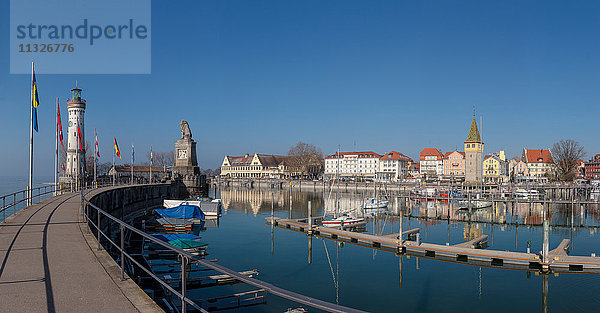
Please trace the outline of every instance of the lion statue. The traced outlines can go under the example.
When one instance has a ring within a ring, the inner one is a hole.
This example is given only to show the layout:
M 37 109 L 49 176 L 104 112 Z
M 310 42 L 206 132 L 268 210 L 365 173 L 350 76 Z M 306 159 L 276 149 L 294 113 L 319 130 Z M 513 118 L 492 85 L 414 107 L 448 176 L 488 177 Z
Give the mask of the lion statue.
M 182 120 L 180 124 L 182 137 L 180 138 L 191 138 L 192 136 L 192 134 L 188 123 L 186 120 Z

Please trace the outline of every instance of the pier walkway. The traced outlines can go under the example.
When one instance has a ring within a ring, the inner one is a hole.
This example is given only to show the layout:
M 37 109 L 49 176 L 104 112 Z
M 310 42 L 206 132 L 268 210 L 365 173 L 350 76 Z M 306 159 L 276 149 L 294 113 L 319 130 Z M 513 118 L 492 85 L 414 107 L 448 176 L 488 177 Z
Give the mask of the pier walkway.
M 110 265 L 112 260 L 103 250 L 99 251 L 86 239 L 91 236 L 86 224 L 82 223 L 80 210 L 81 200 L 79 193 L 68 193 L 41 201 L 21 210 L 0 224 L 0 296 L 1 310 L 5 312 L 152 312 L 162 311 L 130 280 L 119 281 L 120 271 L 111 272 Z

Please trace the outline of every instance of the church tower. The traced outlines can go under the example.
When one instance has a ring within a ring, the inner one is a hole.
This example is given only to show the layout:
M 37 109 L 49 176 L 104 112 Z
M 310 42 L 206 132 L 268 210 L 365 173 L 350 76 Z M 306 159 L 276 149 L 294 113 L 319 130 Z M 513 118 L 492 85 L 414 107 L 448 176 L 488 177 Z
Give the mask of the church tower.
M 476 121 L 475 115 L 474 114 L 468 136 L 464 144 L 465 158 L 465 182 L 472 183 L 481 182 L 483 174 L 483 154 L 484 144 L 480 135 Z
M 85 137 L 84 116 L 86 105 L 86 101 L 81 98 L 81 90 L 77 86 L 71 90 L 72 94 L 70 99 L 67 102 L 68 116 L 68 141 L 66 157 L 66 163 L 65 176 L 70 177 L 70 181 L 74 181 L 76 177 L 82 178 L 82 169 L 85 164 Z M 81 135 L 81 143 L 83 150 L 79 149 L 78 127 Z

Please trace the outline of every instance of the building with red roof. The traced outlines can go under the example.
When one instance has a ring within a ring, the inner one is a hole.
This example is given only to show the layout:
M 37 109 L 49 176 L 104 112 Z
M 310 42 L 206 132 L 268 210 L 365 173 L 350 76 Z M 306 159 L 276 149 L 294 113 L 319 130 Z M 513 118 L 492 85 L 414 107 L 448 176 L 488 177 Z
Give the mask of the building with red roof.
M 379 171 L 379 160 L 382 156 L 379 154 L 372 151 L 363 151 L 359 152 L 339 152 L 325 157 L 325 176 L 331 178 L 344 178 L 355 177 L 370 178 L 375 179 L 378 171 Z
M 420 153 L 420 171 L 421 175 L 426 174 L 430 176 L 439 176 L 443 175 L 443 162 L 444 156 L 441 150 L 434 148 L 424 148 Z
M 584 174 L 586 179 L 595 180 L 600 179 L 600 154 L 596 154 L 593 158 L 584 164 Z
M 380 157 L 379 162 L 379 170 L 377 174 L 377 178 L 382 180 L 395 181 L 404 178 L 408 177 L 409 173 L 409 166 L 413 161 L 411 158 L 399 152 L 392 151 Z
M 526 163 L 529 173 L 529 177 L 536 179 L 541 179 L 550 175 L 555 175 L 555 166 L 553 158 L 551 153 L 549 149 L 528 149 L 524 148 L 523 153 L 522 160 Z
M 465 173 L 465 152 L 459 151 L 452 151 L 450 152 L 446 152 L 443 159 L 443 175 L 447 176 L 456 177 L 464 177 Z

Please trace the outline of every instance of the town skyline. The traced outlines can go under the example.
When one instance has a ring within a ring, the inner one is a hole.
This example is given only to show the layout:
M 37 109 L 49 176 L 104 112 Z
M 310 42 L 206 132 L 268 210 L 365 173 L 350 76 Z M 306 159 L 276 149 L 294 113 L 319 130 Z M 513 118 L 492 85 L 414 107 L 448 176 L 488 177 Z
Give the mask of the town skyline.
M 548 148 L 561 139 L 572 138 L 584 145 L 588 160 L 600 149 L 600 145 L 592 129 L 598 115 L 597 70 L 600 63 L 600 44 L 580 38 L 592 38 L 600 24 L 591 12 L 597 12 L 598 4 L 592 3 L 566 8 L 557 3 L 523 4 L 516 10 L 514 4 L 488 4 L 484 7 L 470 1 L 463 7 L 442 3 L 436 5 L 384 2 L 375 8 L 367 3 L 351 2 L 342 9 L 334 3 L 277 3 L 231 6 L 214 3 L 187 2 L 188 12 L 177 12 L 166 3 L 154 2 L 152 6 L 153 47 L 175 46 L 184 41 L 190 45 L 174 54 L 152 49 L 152 75 L 43 75 L 44 64 L 36 64 L 40 104 L 39 110 L 40 132 L 36 133 L 35 174 L 52 175 L 55 102 L 60 97 L 62 112 L 66 112 L 65 102 L 77 79 L 88 104 L 86 111 L 86 141 L 94 142 L 90 135 L 97 128 L 102 162 L 111 162 L 112 138 L 117 136 L 123 155 L 120 164 L 129 163 L 131 142 L 135 143 L 137 160 L 144 162 L 151 145 L 155 151 L 173 151 L 180 119 L 188 120 L 198 146 L 199 167 L 217 169 L 225 156 L 252 153 L 284 154 L 299 140 L 321 147 L 325 155 L 334 154 L 340 144 L 342 151 L 365 150 L 381 154 L 394 150 L 416 159 L 423 148 L 434 147 L 447 151 L 462 150 L 475 104 L 477 121 L 481 115 L 485 153 L 505 150 L 508 158 L 519 155 L 523 149 Z M 0 121 L 9 132 L 0 142 L 11 151 L 2 157 L 2 175 L 27 175 L 29 100 L 30 79 L 28 75 L 9 75 L 8 39 L 1 41 L 0 105 L 4 110 Z M 193 23 L 192 12 L 202 12 L 202 20 Z M 185 41 L 192 33 L 203 40 Z M 8 2 L 1 2 L 0 8 L 8 10 Z M 0 29 L 8 32 L 8 24 L 1 24 Z M 173 21 L 173 13 L 183 17 Z

